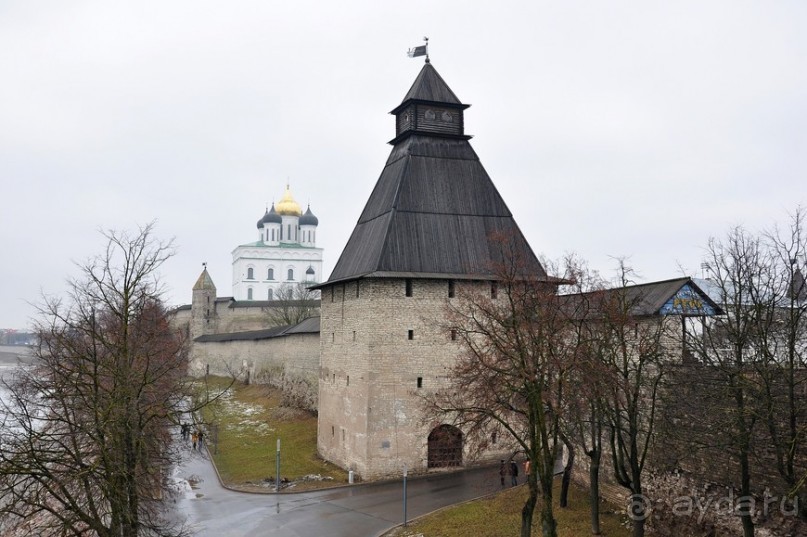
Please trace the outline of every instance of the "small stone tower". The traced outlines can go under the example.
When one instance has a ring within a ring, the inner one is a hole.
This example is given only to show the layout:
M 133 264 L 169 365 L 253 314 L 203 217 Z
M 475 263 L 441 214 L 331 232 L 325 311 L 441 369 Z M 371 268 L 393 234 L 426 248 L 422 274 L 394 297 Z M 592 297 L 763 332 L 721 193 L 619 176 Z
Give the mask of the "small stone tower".
M 190 339 L 192 340 L 199 336 L 218 332 L 218 315 L 216 309 L 216 296 L 217 290 L 206 268 L 205 267 L 193 287 L 192 296 L 190 331 Z
M 404 464 L 414 471 L 465 464 L 464 432 L 451 425 L 433 421 L 423 415 L 420 395 L 445 384 L 446 372 L 463 349 L 442 326 L 447 305 L 464 291 L 489 292 L 496 298 L 493 267 L 503 251 L 493 235 L 505 236 L 522 254 L 528 271 L 536 277 L 546 277 L 545 271 L 533 253 L 464 133 L 464 111 L 470 106 L 462 103 L 427 61 L 402 103 L 391 112 L 396 118 L 395 137 L 389 142 L 393 147 L 385 167 L 329 279 L 316 287 L 321 290 L 321 367 L 319 389 L 318 450 L 321 456 L 368 479 L 400 473 Z

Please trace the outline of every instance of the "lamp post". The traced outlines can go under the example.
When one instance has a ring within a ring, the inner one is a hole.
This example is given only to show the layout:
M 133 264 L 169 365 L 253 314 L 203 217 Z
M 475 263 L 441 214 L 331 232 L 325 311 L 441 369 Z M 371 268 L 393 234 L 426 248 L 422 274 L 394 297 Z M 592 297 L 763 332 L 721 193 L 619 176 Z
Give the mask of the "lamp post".
M 276 492 L 279 492 L 280 484 L 280 469 L 281 443 L 280 438 L 277 439 L 276 458 Z
M 407 525 L 407 466 L 404 462 L 403 471 L 403 526 L 406 527 Z

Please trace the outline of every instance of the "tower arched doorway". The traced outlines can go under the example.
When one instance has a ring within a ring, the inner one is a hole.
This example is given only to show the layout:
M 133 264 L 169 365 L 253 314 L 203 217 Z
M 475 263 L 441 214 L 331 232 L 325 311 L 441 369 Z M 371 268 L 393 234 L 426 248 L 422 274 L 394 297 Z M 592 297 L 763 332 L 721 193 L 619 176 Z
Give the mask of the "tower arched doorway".
M 463 434 L 459 429 L 451 425 L 443 424 L 432 430 L 428 437 L 428 468 L 434 468 L 457 467 L 462 465 L 463 443 Z

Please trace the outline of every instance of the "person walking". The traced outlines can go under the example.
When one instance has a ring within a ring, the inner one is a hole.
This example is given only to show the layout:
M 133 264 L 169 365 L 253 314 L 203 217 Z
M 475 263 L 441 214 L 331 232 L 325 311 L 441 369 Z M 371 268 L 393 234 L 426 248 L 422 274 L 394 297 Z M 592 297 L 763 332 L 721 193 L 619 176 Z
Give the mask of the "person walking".
M 505 477 L 508 473 L 507 469 L 505 465 L 505 461 L 502 459 L 500 462 L 499 475 L 500 473 L 500 482 L 503 489 L 505 485 Z
M 201 430 L 199 430 L 198 435 L 198 445 L 199 451 L 201 451 L 204 445 L 204 432 Z
M 513 460 L 511 459 L 510 463 L 511 483 L 512 486 L 516 486 L 518 483 L 518 467 L 517 463 Z
M 192 449 L 196 451 L 198 438 L 198 433 L 195 431 L 194 431 L 191 436 L 192 442 Z

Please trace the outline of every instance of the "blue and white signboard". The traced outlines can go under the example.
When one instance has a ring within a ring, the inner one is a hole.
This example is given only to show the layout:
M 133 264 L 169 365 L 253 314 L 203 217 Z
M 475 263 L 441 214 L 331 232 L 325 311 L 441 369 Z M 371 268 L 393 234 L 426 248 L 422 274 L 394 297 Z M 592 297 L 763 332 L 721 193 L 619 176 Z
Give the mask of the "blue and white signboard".
M 690 284 L 686 284 L 660 308 L 659 313 L 663 315 L 703 315 L 710 316 L 715 315 L 715 310 Z

